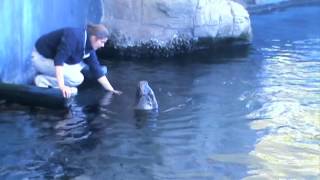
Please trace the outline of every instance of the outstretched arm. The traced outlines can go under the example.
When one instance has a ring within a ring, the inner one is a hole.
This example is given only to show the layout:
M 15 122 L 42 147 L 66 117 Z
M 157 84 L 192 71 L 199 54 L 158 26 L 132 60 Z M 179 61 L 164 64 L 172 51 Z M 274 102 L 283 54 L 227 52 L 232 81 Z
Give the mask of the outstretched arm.
M 64 79 L 63 66 L 55 66 L 56 75 L 58 86 L 62 93 L 65 98 L 70 98 L 71 96 L 71 92 L 70 87 L 66 86 L 64 83 Z
M 98 81 L 104 88 L 105 89 L 118 95 L 122 94 L 122 92 L 117 90 L 114 90 L 114 89 L 110 83 L 106 76 L 103 76 L 99 78 Z
M 58 86 L 62 93 L 65 98 L 67 98 L 71 97 L 71 91 L 70 87 L 66 86 L 64 80 L 64 76 L 63 65 L 66 59 L 68 59 L 71 55 L 72 49 L 74 49 L 76 47 L 75 43 L 76 38 L 74 33 L 73 31 L 69 29 L 65 29 L 61 38 L 60 44 L 59 44 L 57 53 L 56 54 L 54 60 L 55 69 Z

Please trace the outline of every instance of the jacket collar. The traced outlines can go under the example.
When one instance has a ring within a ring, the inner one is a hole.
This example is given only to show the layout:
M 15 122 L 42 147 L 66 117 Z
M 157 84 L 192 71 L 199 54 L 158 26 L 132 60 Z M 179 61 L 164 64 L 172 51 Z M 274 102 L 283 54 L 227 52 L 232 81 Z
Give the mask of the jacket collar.
M 85 48 L 85 53 L 89 53 L 90 52 L 94 49 L 93 48 L 90 42 L 89 34 L 87 32 L 87 30 L 85 30 L 85 34 L 87 34 L 86 36 L 86 40 L 84 41 L 86 41 Z

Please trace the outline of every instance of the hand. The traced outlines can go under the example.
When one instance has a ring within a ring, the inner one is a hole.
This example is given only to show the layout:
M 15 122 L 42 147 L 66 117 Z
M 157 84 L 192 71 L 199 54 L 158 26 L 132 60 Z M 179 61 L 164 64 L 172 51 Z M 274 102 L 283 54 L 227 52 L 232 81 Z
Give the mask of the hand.
M 70 98 L 72 93 L 71 89 L 69 88 L 71 87 L 65 86 L 61 87 L 60 88 L 60 89 L 62 93 L 64 98 Z
M 112 90 L 114 91 L 110 91 L 118 95 L 121 95 L 122 93 L 123 92 L 116 90 Z

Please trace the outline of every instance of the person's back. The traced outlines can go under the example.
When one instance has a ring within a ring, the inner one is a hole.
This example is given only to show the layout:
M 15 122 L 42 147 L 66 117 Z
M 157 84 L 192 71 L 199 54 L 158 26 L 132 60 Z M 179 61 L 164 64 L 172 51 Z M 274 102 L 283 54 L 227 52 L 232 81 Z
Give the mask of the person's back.
M 57 54 L 59 50 L 69 48 L 68 50 L 72 52 L 74 54 L 79 54 L 83 53 L 84 43 L 84 33 L 85 29 L 83 28 L 63 28 L 51 32 L 44 35 L 39 38 L 36 42 L 35 47 L 40 54 L 47 58 L 54 59 Z M 74 64 L 74 62 L 79 62 L 82 57 L 75 57 L 74 55 L 64 61 L 69 64 Z M 78 58 L 77 60 L 71 59 L 73 58 Z M 65 41 L 62 44 L 61 41 Z
M 39 53 L 43 55 L 44 57 L 53 59 L 55 55 L 57 52 L 58 45 L 59 45 L 64 32 L 64 27 L 63 29 L 59 29 L 48 33 L 40 37 L 36 42 L 35 47 Z

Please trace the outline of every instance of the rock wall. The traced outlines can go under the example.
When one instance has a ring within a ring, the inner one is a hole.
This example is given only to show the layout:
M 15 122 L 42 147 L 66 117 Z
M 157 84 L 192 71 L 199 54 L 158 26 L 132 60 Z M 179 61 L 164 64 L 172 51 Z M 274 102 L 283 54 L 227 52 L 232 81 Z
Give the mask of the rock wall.
M 301 5 L 313 2 L 319 2 L 320 0 L 173 0 L 101 0 L 101 5 L 105 11 L 100 21 L 107 25 L 112 32 L 112 36 L 106 48 L 102 49 L 100 54 L 114 54 L 123 56 L 168 56 L 190 52 L 200 49 L 209 49 L 224 46 L 233 46 L 233 44 L 249 44 L 252 36 L 251 33 L 250 14 L 264 13 L 283 8 L 295 5 Z
M 149 54 L 158 53 L 165 55 L 171 55 L 172 52 L 178 52 L 182 49 L 187 50 L 192 50 L 200 47 L 198 43 L 205 39 L 211 40 L 209 46 L 221 40 L 230 39 L 249 42 L 251 38 L 251 27 L 249 14 L 241 4 L 228 0 L 133 0 L 106 0 L 101 2 L 104 9 L 104 14 L 101 20 L 105 24 L 111 29 L 112 34 L 110 46 L 121 51 L 121 52 L 133 55 L 140 52 L 144 52 L 147 50 Z M 204 48 L 203 43 L 200 48 Z

